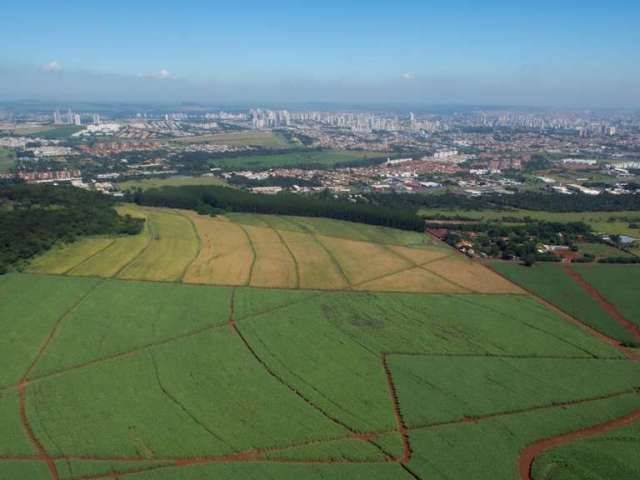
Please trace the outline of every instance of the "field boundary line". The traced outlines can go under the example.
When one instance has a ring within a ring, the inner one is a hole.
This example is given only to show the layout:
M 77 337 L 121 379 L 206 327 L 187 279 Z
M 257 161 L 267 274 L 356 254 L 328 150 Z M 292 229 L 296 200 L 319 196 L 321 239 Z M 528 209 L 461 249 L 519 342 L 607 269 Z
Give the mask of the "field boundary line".
M 565 263 L 560 267 L 564 273 L 588 295 L 597 302 L 599 306 L 603 309 L 605 313 L 630 333 L 634 339 L 640 341 L 640 328 L 626 318 L 618 309 L 615 305 L 610 302 L 593 286 L 578 272 Z
M 64 272 L 63 275 L 72 275 L 79 276 L 73 273 L 73 271 L 85 263 L 94 258 L 101 253 L 114 244 L 116 240 L 116 238 L 110 240 L 110 242 L 105 246 L 99 249 L 87 257 L 83 259 L 75 265 Z
M 486 264 L 487 267 L 501 277 L 519 287 L 538 303 L 559 316 L 568 322 L 588 333 L 617 350 L 629 360 L 634 361 L 640 360 L 640 356 L 621 345 L 619 341 L 599 331 L 575 317 L 569 312 L 537 295 L 534 291 L 519 285 L 512 281 L 500 272 L 494 269 L 490 264 Z
M 352 282 L 350 280 L 344 271 L 341 264 L 337 260 L 334 255 L 326 245 L 322 242 L 320 240 L 318 235 L 308 227 L 306 225 L 296 222 L 295 220 L 287 219 L 290 223 L 298 226 L 308 235 L 323 249 L 338 272 L 345 282 L 348 288 L 345 290 L 352 290 L 353 286 Z
M 184 218 L 189 222 L 191 226 L 198 243 L 198 247 L 195 256 L 191 260 L 185 267 L 180 277 L 180 282 L 183 283 L 186 275 L 194 263 L 199 258 L 202 248 L 202 239 L 193 219 L 189 216 L 182 213 L 178 211 L 176 211 L 177 214 Z
M 196 336 L 210 331 L 225 327 L 225 322 L 213 325 L 208 325 L 195 330 L 178 335 L 166 338 L 137 347 L 134 349 L 116 353 L 67 367 L 38 376 L 29 379 L 29 383 L 34 383 L 63 375 L 72 371 L 78 370 L 90 367 L 94 365 L 102 363 L 129 357 L 153 348 Z
M 267 223 L 269 228 L 276 233 L 280 241 L 284 246 L 288 252 L 292 259 L 294 263 L 296 276 L 295 289 L 300 289 L 300 269 L 299 264 L 288 243 L 284 238 L 279 230 L 278 230 L 269 223 L 268 220 L 265 220 L 265 223 Z
M 148 351 L 152 363 L 156 380 L 159 387 L 163 394 L 168 398 L 183 412 L 197 425 L 218 441 L 222 443 L 233 450 L 233 446 L 229 444 L 226 440 L 214 432 L 201 421 L 181 402 L 172 394 L 171 394 L 163 383 L 161 379 L 156 359 L 152 351 Z
M 245 281 L 245 286 L 250 286 L 252 279 L 255 266 L 257 259 L 257 252 L 254 244 L 248 232 L 244 226 L 238 223 L 234 223 L 242 230 L 246 238 L 253 255 L 253 257 L 246 282 Z
M 95 280 L 93 285 L 92 285 L 77 299 L 63 313 L 55 322 L 47 337 L 41 345 L 35 357 L 21 378 L 21 382 L 26 380 L 44 354 L 50 343 L 57 333 L 64 319 L 68 317 L 97 287 L 103 283 L 103 280 Z
M 400 403 L 396 387 L 393 380 L 392 373 L 387 361 L 387 353 L 381 353 L 381 361 L 387 384 L 388 390 L 392 405 L 393 412 L 396 419 L 398 430 L 400 434 L 403 446 L 403 451 L 402 456 L 397 460 L 402 464 L 406 464 L 410 460 L 412 453 L 409 437 L 406 424 L 401 412 Z
M 153 240 L 155 226 L 151 226 L 155 224 L 151 219 L 151 212 L 145 212 L 146 216 L 145 219 L 145 229 L 147 236 L 147 241 L 144 247 L 142 247 L 132 259 L 128 262 L 127 262 L 110 277 L 112 278 L 118 278 L 139 258 L 146 252 L 151 245 Z
M 579 430 L 562 434 L 535 442 L 527 446 L 520 454 L 518 461 L 518 469 L 522 480 L 532 480 L 531 471 L 536 457 L 541 453 L 551 448 L 580 439 L 589 437 L 615 429 L 623 427 L 640 420 L 640 410 L 635 410 L 634 412 L 612 420 Z
M 558 409 L 595 402 L 612 399 L 626 395 L 638 395 L 640 386 L 612 393 L 563 402 L 556 402 L 548 404 L 519 409 L 515 409 L 510 411 L 497 412 L 475 416 L 460 418 L 446 421 L 442 421 L 419 425 L 407 426 L 408 431 L 425 430 L 438 428 L 462 424 L 477 423 L 498 418 L 514 416 L 541 411 Z

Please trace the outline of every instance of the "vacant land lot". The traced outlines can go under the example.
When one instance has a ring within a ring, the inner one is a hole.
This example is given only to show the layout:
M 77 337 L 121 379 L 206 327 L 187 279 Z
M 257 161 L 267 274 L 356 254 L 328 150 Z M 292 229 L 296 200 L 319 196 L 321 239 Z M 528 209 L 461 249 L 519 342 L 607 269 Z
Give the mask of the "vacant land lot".
M 287 146 L 288 142 L 276 134 L 266 131 L 262 132 L 258 131 L 245 131 L 241 132 L 232 132 L 181 138 L 174 141 L 181 143 L 208 143 L 241 146 L 247 145 L 252 146 L 256 146 L 268 148 L 282 148 Z
M 598 264 L 596 265 L 573 265 L 572 267 L 603 296 L 619 310 L 626 319 L 634 323 L 635 325 L 640 326 L 640 300 L 638 287 L 640 280 L 640 267 L 636 265 L 612 265 Z
M 5 173 L 10 171 L 15 167 L 16 159 L 15 150 L 8 148 L 4 147 L 0 147 L 0 173 Z
M 551 436 L 596 425 L 640 409 L 638 366 L 608 344 L 570 324 L 524 295 L 456 295 L 342 292 L 207 286 L 31 274 L 13 274 L 0 277 L 0 325 L 5 333 L 0 355 L 6 367 L 0 375 L 0 474 L 5 478 L 53 479 L 108 478 L 147 479 L 270 478 L 353 478 L 392 479 L 438 478 L 517 479 L 519 455 L 525 446 Z M 277 231 L 250 226 L 248 236 L 264 246 L 281 241 Z
M 583 289 L 565 273 L 559 265 L 549 264 L 538 264 L 530 268 L 511 262 L 494 262 L 491 267 L 524 288 L 539 296 L 588 325 L 605 334 L 620 341 L 633 342 L 633 338 L 626 329 L 617 322 Z M 578 271 L 582 271 L 577 265 L 573 265 Z
M 135 180 L 130 180 L 119 183 L 119 187 L 123 190 L 141 189 L 144 190 L 152 188 L 158 188 L 168 186 L 204 185 L 222 185 L 226 183 L 219 178 L 211 176 L 200 176 L 196 177 L 177 177 L 159 178 Z
M 313 151 L 298 150 L 287 153 L 283 153 L 270 155 L 245 155 L 212 160 L 212 163 L 219 167 L 230 169 L 260 169 L 294 167 L 310 168 L 317 167 L 331 167 L 337 164 L 363 159 L 386 158 L 386 154 L 378 152 L 358 151 Z

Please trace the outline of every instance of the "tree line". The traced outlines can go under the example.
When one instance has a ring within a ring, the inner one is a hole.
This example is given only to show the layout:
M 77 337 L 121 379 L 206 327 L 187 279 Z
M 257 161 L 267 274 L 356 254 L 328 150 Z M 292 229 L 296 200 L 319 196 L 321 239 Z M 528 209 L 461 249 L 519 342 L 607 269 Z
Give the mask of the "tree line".
M 104 195 L 67 186 L 54 186 L 18 184 L 0 187 L 0 273 L 5 273 L 11 268 L 18 268 L 31 258 L 48 250 L 58 243 L 71 243 L 84 236 L 113 234 L 120 235 L 140 233 L 145 220 L 120 215 L 115 211 L 113 199 Z
M 269 214 L 323 217 L 421 232 L 424 228 L 424 221 L 413 211 L 336 198 L 326 192 L 316 195 L 300 195 L 284 192 L 276 195 L 254 194 L 240 190 L 217 186 L 181 186 L 179 187 L 165 187 L 135 192 L 130 198 L 137 204 L 149 206 L 190 209 L 205 214 L 214 214 L 226 211 Z

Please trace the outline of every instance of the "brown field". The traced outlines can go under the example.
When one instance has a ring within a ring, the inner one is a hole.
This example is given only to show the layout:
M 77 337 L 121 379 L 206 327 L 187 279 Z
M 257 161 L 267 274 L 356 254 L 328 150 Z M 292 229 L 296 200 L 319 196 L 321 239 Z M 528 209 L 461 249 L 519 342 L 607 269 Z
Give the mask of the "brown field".
M 188 283 L 198 283 L 228 285 L 248 285 L 254 260 L 254 254 L 246 236 L 241 227 L 233 223 L 199 215 L 194 212 L 183 212 L 183 214 L 192 220 L 196 227 L 200 238 L 200 250 L 196 260 L 189 266 L 182 280 Z
M 393 245 L 389 245 L 385 247 L 411 262 L 417 266 L 432 262 L 436 260 L 445 258 L 455 254 L 450 248 L 436 247 L 431 247 L 427 249 L 423 248 L 412 248 Z
M 461 256 L 455 256 L 428 264 L 424 268 L 442 276 L 455 283 L 469 290 L 479 293 L 516 293 L 520 294 L 524 293 L 519 287 L 503 278 L 479 263 L 473 261 Z
M 444 279 L 420 267 L 415 267 L 401 272 L 389 275 L 361 284 L 356 287 L 357 290 L 372 291 L 407 292 L 418 293 L 422 292 L 445 293 L 467 293 L 467 290 Z
M 274 229 L 251 226 L 243 227 L 248 234 L 256 254 L 256 260 L 253 270 L 250 285 L 258 287 L 295 288 L 298 286 L 298 282 L 295 261 Z
M 162 209 L 147 209 L 150 237 L 149 243 L 116 277 L 126 279 L 158 281 L 177 281 L 181 280 L 187 268 L 196 257 L 198 253 L 199 239 L 189 219 L 180 214 L 173 211 Z
M 296 258 L 300 275 L 300 288 L 313 289 L 344 289 L 348 288 L 348 284 L 346 280 L 327 252 L 311 235 L 303 233 L 290 231 L 279 231 L 283 238 Z
M 86 239 L 70 245 L 57 248 L 32 262 L 29 269 L 36 272 L 158 281 L 178 281 L 201 284 L 330 290 L 356 290 L 437 293 L 475 292 L 480 293 L 524 293 L 521 289 L 480 264 L 459 255 L 453 250 L 441 245 L 421 244 L 419 234 L 367 226 L 365 234 L 377 242 L 358 240 L 363 232 L 359 225 L 321 219 L 291 219 L 283 217 L 254 215 L 237 215 L 244 223 L 238 223 L 234 215 L 223 217 L 202 216 L 192 211 L 179 211 L 126 205 L 119 208 L 120 213 L 147 217 L 145 228 L 141 235 Z
M 342 239 L 325 236 L 318 236 L 318 241 L 324 245 L 342 269 L 351 285 L 356 285 L 392 272 L 397 272 L 411 267 L 412 263 L 390 252 L 381 245 L 372 243 Z

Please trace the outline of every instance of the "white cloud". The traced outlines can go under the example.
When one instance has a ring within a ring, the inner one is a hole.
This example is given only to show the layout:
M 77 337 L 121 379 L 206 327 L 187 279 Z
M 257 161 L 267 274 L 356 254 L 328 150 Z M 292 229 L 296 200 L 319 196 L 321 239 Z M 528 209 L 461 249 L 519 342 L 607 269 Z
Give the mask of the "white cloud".
M 154 77 L 160 79 L 165 79 L 174 78 L 174 76 L 166 69 L 161 69 L 160 71 L 152 75 Z
M 62 71 L 63 67 L 61 63 L 56 60 L 54 60 L 42 65 L 41 69 L 46 72 L 58 72 Z

